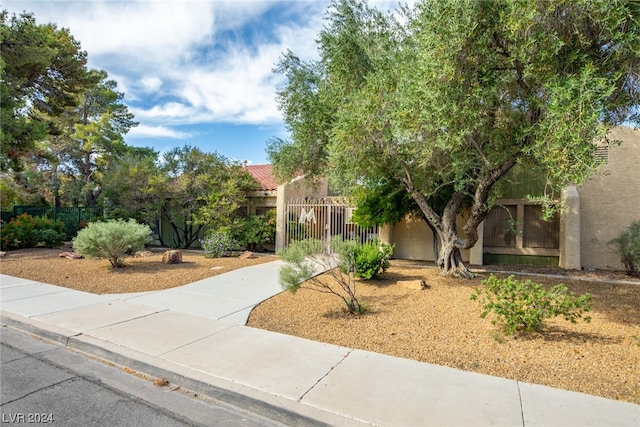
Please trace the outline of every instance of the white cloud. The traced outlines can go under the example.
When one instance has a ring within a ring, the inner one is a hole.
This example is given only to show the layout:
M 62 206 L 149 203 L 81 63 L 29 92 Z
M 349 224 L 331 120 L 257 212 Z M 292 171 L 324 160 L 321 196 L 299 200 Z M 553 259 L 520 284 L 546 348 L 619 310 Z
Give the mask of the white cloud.
M 14 0 L 4 2 L 11 12 L 33 11 L 39 23 L 54 22 L 60 27 L 67 27 L 88 53 L 90 66 L 107 70 L 111 78 L 118 82 L 118 91 L 125 92 L 125 100 L 141 125 L 130 132 L 129 136 L 153 136 L 184 139 L 184 135 L 165 126 L 227 121 L 236 124 L 276 124 L 281 122 L 281 115 L 276 106 L 275 91 L 282 78 L 271 72 L 282 53 L 289 49 L 305 59 L 317 57 L 315 39 L 323 24 L 322 18 L 328 2 L 308 1 L 275 2 L 270 0 L 226 1 L 197 0 L 191 1 L 140 0 L 116 1 L 103 0 L 35 1 Z M 248 38 L 243 32 L 249 28 L 251 34 Z
M 151 76 L 147 76 L 140 79 L 140 84 L 144 91 L 149 92 L 154 92 L 159 90 L 162 86 L 162 81 L 159 77 Z
M 182 139 L 187 139 L 191 137 L 191 134 L 174 130 L 165 126 L 151 126 L 140 124 L 140 125 L 131 129 L 127 135 L 128 137 L 139 138 L 159 138 Z

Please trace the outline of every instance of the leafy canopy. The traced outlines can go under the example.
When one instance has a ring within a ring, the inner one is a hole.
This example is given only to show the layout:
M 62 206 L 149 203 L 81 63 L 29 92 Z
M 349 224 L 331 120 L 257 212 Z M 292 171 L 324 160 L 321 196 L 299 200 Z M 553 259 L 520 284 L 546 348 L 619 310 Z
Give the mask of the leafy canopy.
M 598 166 L 593 156 L 597 142 L 605 138 L 611 126 L 623 123 L 639 123 L 640 7 L 632 2 L 611 0 L 542 2 L 526 0 L 424 0 L 395 14 L 385 14 L 357 0 L 335 0 L 326 13 L 326 25 L 318 37 L 319 61 L 305 61 L 288 51 L 274 70 L 286 76 L 288 82 L 278 91 L 278 101 L 292 139 L 272 139 L 267 152 L 281 177 L 289 177 L 301 169 L 308 174 L 327 174 L 346 192 L 379 186 L 383 182 L 396 182 L 412 197 L 437 233 L 441 246 L 438 261 L 444 272 L 469 277 L 459 251 L 473 246 L 478 239 L 477 228 L 490 210 L 494 185 L 501 180 L 517 163 L 547 177 L 558 190 L 570 183 L 581 184 Z M 468 219 L 460 231 L 455 220 L 465 203 L 470 206 Z

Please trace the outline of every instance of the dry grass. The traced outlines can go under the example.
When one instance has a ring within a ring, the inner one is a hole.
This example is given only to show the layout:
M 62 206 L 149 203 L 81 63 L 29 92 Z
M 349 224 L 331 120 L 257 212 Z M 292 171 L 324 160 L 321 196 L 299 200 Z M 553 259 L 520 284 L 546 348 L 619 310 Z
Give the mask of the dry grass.
M 547 385 L 640 404 L 640 280 L 635 279 L 635 284 L 615 284 L 613 279 L 632 280 L 620 273 L 600 272 L 570 272 L 595 281 L 563 280 L 547 277 L 531 277 L 535 281 L 551 286 L 563 281 L 574 293 L 591 293 L 594 303 L 591 323 L 572 324 L 560 319 L 549 321 L 542 332 L 526 337 L 504 337 L 489 319 L 481 319 L 479 304 L 470 300 L 470 294 L 489 273 L 481 273 L 479 278 L 470 281 L 443 277 L 435 270 L 418 263 L 401 263 L 396 260 L 383 280 L 358 283 L 358 296 L 369 305 L 369 313 L 355 317 L 344 311 L 339 300 L 333 296 L 303 289 L 294 295 L 284 292 L 262 303 L 251 314 L 248 325 L 319 341 L 534 383 Z M 207 259 L 197 252 L 183 252 L 184 264 L 168 265 L 160 263 L 162 251 L 147 258 L 129 258 L 125 268 L 113 270 L 106 260 L 70 260 L 58 257 L 60 250 L 33 249 L 10 252 L 0 260 L 0 269 L 2 273 L 100 294 L 164 289 L 185 284 L 237 268 L 273 260 L 274 256 L 245 260 L 235 258 Z M 404 280 L 425 280 L 430 288 L 423 290 L 412 290 L 396 284 Z M 516 267 L 531 272 L 564 273 L 557 269 L 528 269 Z

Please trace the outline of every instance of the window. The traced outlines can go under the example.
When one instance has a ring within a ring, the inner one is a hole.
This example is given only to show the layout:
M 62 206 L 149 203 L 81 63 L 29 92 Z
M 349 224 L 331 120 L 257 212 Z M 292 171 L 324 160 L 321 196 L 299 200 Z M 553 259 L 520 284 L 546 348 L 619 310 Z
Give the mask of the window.
M 530 202 L 524 199 L 510 199 L 502 201 L 492 209 L 485 219 L 483 231 L 484 247 L 484 253 L 524 255 L 557 256 L 559 252 L 560 221 L 558 212 L 549 221 L 544 221 L 541 217 L 541 206 Z
M 523 237 L 523 247 L 530 248 L 538 248 L 559 249 L 559 219 L 557 214 L 547 221 L 544 221 L 541 217 L 542 211 L 540 205 L 524 205 L 524 212 Z
M 485 220 L 484 231 L 484 242 L 485 246 L 496 247 L 515 247 L 515 222 L 517 214 L 517 206 L 513 205 L 497 206 L 493 208 Z

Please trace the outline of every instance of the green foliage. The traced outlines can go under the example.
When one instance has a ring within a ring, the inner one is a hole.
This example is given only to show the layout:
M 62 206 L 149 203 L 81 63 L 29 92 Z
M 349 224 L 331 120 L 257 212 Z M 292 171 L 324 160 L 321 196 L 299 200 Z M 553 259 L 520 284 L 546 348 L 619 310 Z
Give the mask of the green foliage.
M 65 109 L 77 105 L 77 96 L 91 83 L 88 77 L 86 52 L 80 50 L 80 45 L 66 29 L 58 29 L 55 24 L 37 24 L 33 14 L 10 15 L 3 10 L 0 14 L 0 62 L 2 70 L 0 107 L 1 111 L 0 126 L 0 167 L 20 171 L 23 167 L 22 161 L 35 147 L 37 142 L 51 133 L 53 118 L 62 115 Z
M 43 157 L 51 159 L 52 166 L 58 166 L 52 176 L 54 192 L 61 191 L 67 197 L 75 192 L 76 203 L 70 202 L 77 205 L 96 206 L 98 198 L 102 190 L 102 176 L 110 168 L 111 164 L 127 152 L 124 136 L 129 130 L 137 125 L 127 107 L 123 102 L 124 94 L 117 91 L 117 83 L 113 80 L 109 80 L 106 71 L 91 70 L 88 75 L 94 83 L 83 92 L 78 98 L 79 103 L 76 107 L 67 109 L 62 116 L 53 120 L 56 131 L 40 148 Z M 65 153 L 61 157 L 58 153 Z
M 321 241 L 314 239 L 307 239 L 292 242 L 287 248 L 277 251 L 277 255 L 287 263 L 279 270 L 279 281 L 282 287 L 294 293 L 303 285 L 308 288 L 315 291 L 335 295 L 343 301 L 348 311 L 353 314 L 362 314 L 367 310 L 367 306 L 357 299 L 356 292 L 356 283 L 353 270 L 348 269 L 354 265 L 354 260 L 344 259 L 344 255 L 349 253 L 345 250 L 338 252 L 337 257 L 326 252 Z M 318 274 L 326 272 L 329 278 L 319 278 Z
M 162 207 L 165 202 L 162 195 L 166 192 L 162 189 L 168 185 L 167 178 L 163 176 L 157 163 L 157 153 L 153 152 L 147 153 L 141 153 L 136 150 L 129 150 L 126 154 L 110 164 L 109 168 L 105 171 L 102 181 L 102 189 L 100 200 L 104 206 L 105 214 L 110 218 L 133 218 L 142 223 L 153 223 L 160 217 Z
M 50 228 L 40 229 L 34 230 L 34 239 L 48 248 L 53 248 L 61 246 L 66 236 L 64 232 L 59 232 L 55 230 Z
M 580 185 L 597 167 L 594 142 L 603 139 L 613 125 L 639 123 L 640 86 L 636 80 L 640 69 L 640 10 L 631 2 L 620 0 L 565 2 L 447 0 L 423 0 L 396 13 L 384 13 L 359 0 L 334 0 L 327 10 L 325 25 L 317 38 L 320 59 L 306 63 L 287 51 L 274 71 L 287 78 L 278 95 L 278 102 L 292 139 L 274 139 L 266 149 L 276 171 L 289 178 L 296 173 L 330 176 L 347 193 L 397 182 L 415 202 L 442 241 L 438 262 L 444 273 L 468 277 L 472 274 L 464 267 L 460 251 L 471 248 L 478 240 L 477 228 L 488 213 L 494 187 L 517 163 L 537 171 L 558 190 L 572 182 Z M 362 213 L 363 219 L 394 217 L 376 210 Z M 456 224 L 467 200 L 471 203 L 465 225 Z
M 240 243 L 233 237 L 229 231 L 218 231 L 214 232 L 210 232 L 205 239 L 199 240 L 204 251 L 204 256 L 207 258 L 218 258 L 229 255 L 229 252 L 239 247 Z
M 388 269 L 390 265 L 389 260 L 393 252 L 393 245 L 376 240 L 370 242 L 362 243 L 351 240 L 346 241 L 336 240 L 334 243 L 334 251 L 339 254 L 339 268 L 346 274 L 353 273 L 355 277 L 367 280 L 376 279 Z
M 635 221 L 616 238 L 610 241 L 609 243 L 614 249 L 620 257 L 621 261 L 625 268 L 628 275 L 633 276 L 640 276 L 640 221 Z
M 186 248 L 198 239 L 198 233 L 206 226 L 217 230 L 231 225 L 236 211 L 245 198 L 246 191 L 254 189 L 257 185 L 254 179 L 238 164 L 229 162 L 226 158 L 216 153 L 206 153 L 197 148 L 186 145 L 169 151 L 164 154 L 161 171 L 166 177 L 166 183 L 163 187 L 162 198 L 165 202 L 162 211 L 163 218 L 173 228 L 175 241 L 169 243 L 181 248 Z
M 234 228 L 234 235 L 240 244 L 248 250 L 254 251 L 261 248 L 266 244 L 271 244 L 275 242 L 276 226 L 276 210 L 272 209 L 261 215 L 252 215 L 247 218 L 240 221 L 239 225 Z
M 46 218 L 37 217 L 23 214 L 13 218 L 7 223 L 3 223 L 0 229 L 0 246 L 5 250 L 36 247 L 39 244 L 43 244 L 47 247 L 55 247 L 61 244 L 65 236 L 63 231 L 64 227 L 63 223 L 59 221 L 54 222 Z
M 73 247 L 76 252 L 89 258 L 108 259 L 113 268 L 119 268 L 124 266 L 124 258 L 129 255 L 143 249 L 150 240 L 151 229 L 146 225 L 138 224 L 133 218 L 126 221 L 120 219 L 116 220 L 109 220 L 105 222 L 95 222 L 91 223 L 85 228 L 81 230 L 73 241 Z
M 592 300 L 589 294 L 577 296 L 568 291 L 567 287 L 561 283 L 546 291 L 542 285 L 529 280 L 523 281 L 516 280 L 513 275 L 505 279 L 499 279 L 492 275 L 482 282 L 487 289 L 476 289 L 471 296 L 471 300 L 479 300 L 482 307 L 481 317 L 485 318 L 489 313 L 493 313 L 498 317 L 491 322 L 495 324 L 500 323 L 508 335 L 512 335 L 517 332 L 528 333 L 541 330 L 544 320 L 558 316 L 563 316 L 565 320 L 575 323 L 582 318 L 587 322 L 592 319 L 588 316 L 583 317 L 583 313 L 591 311 L 592 305 Z

